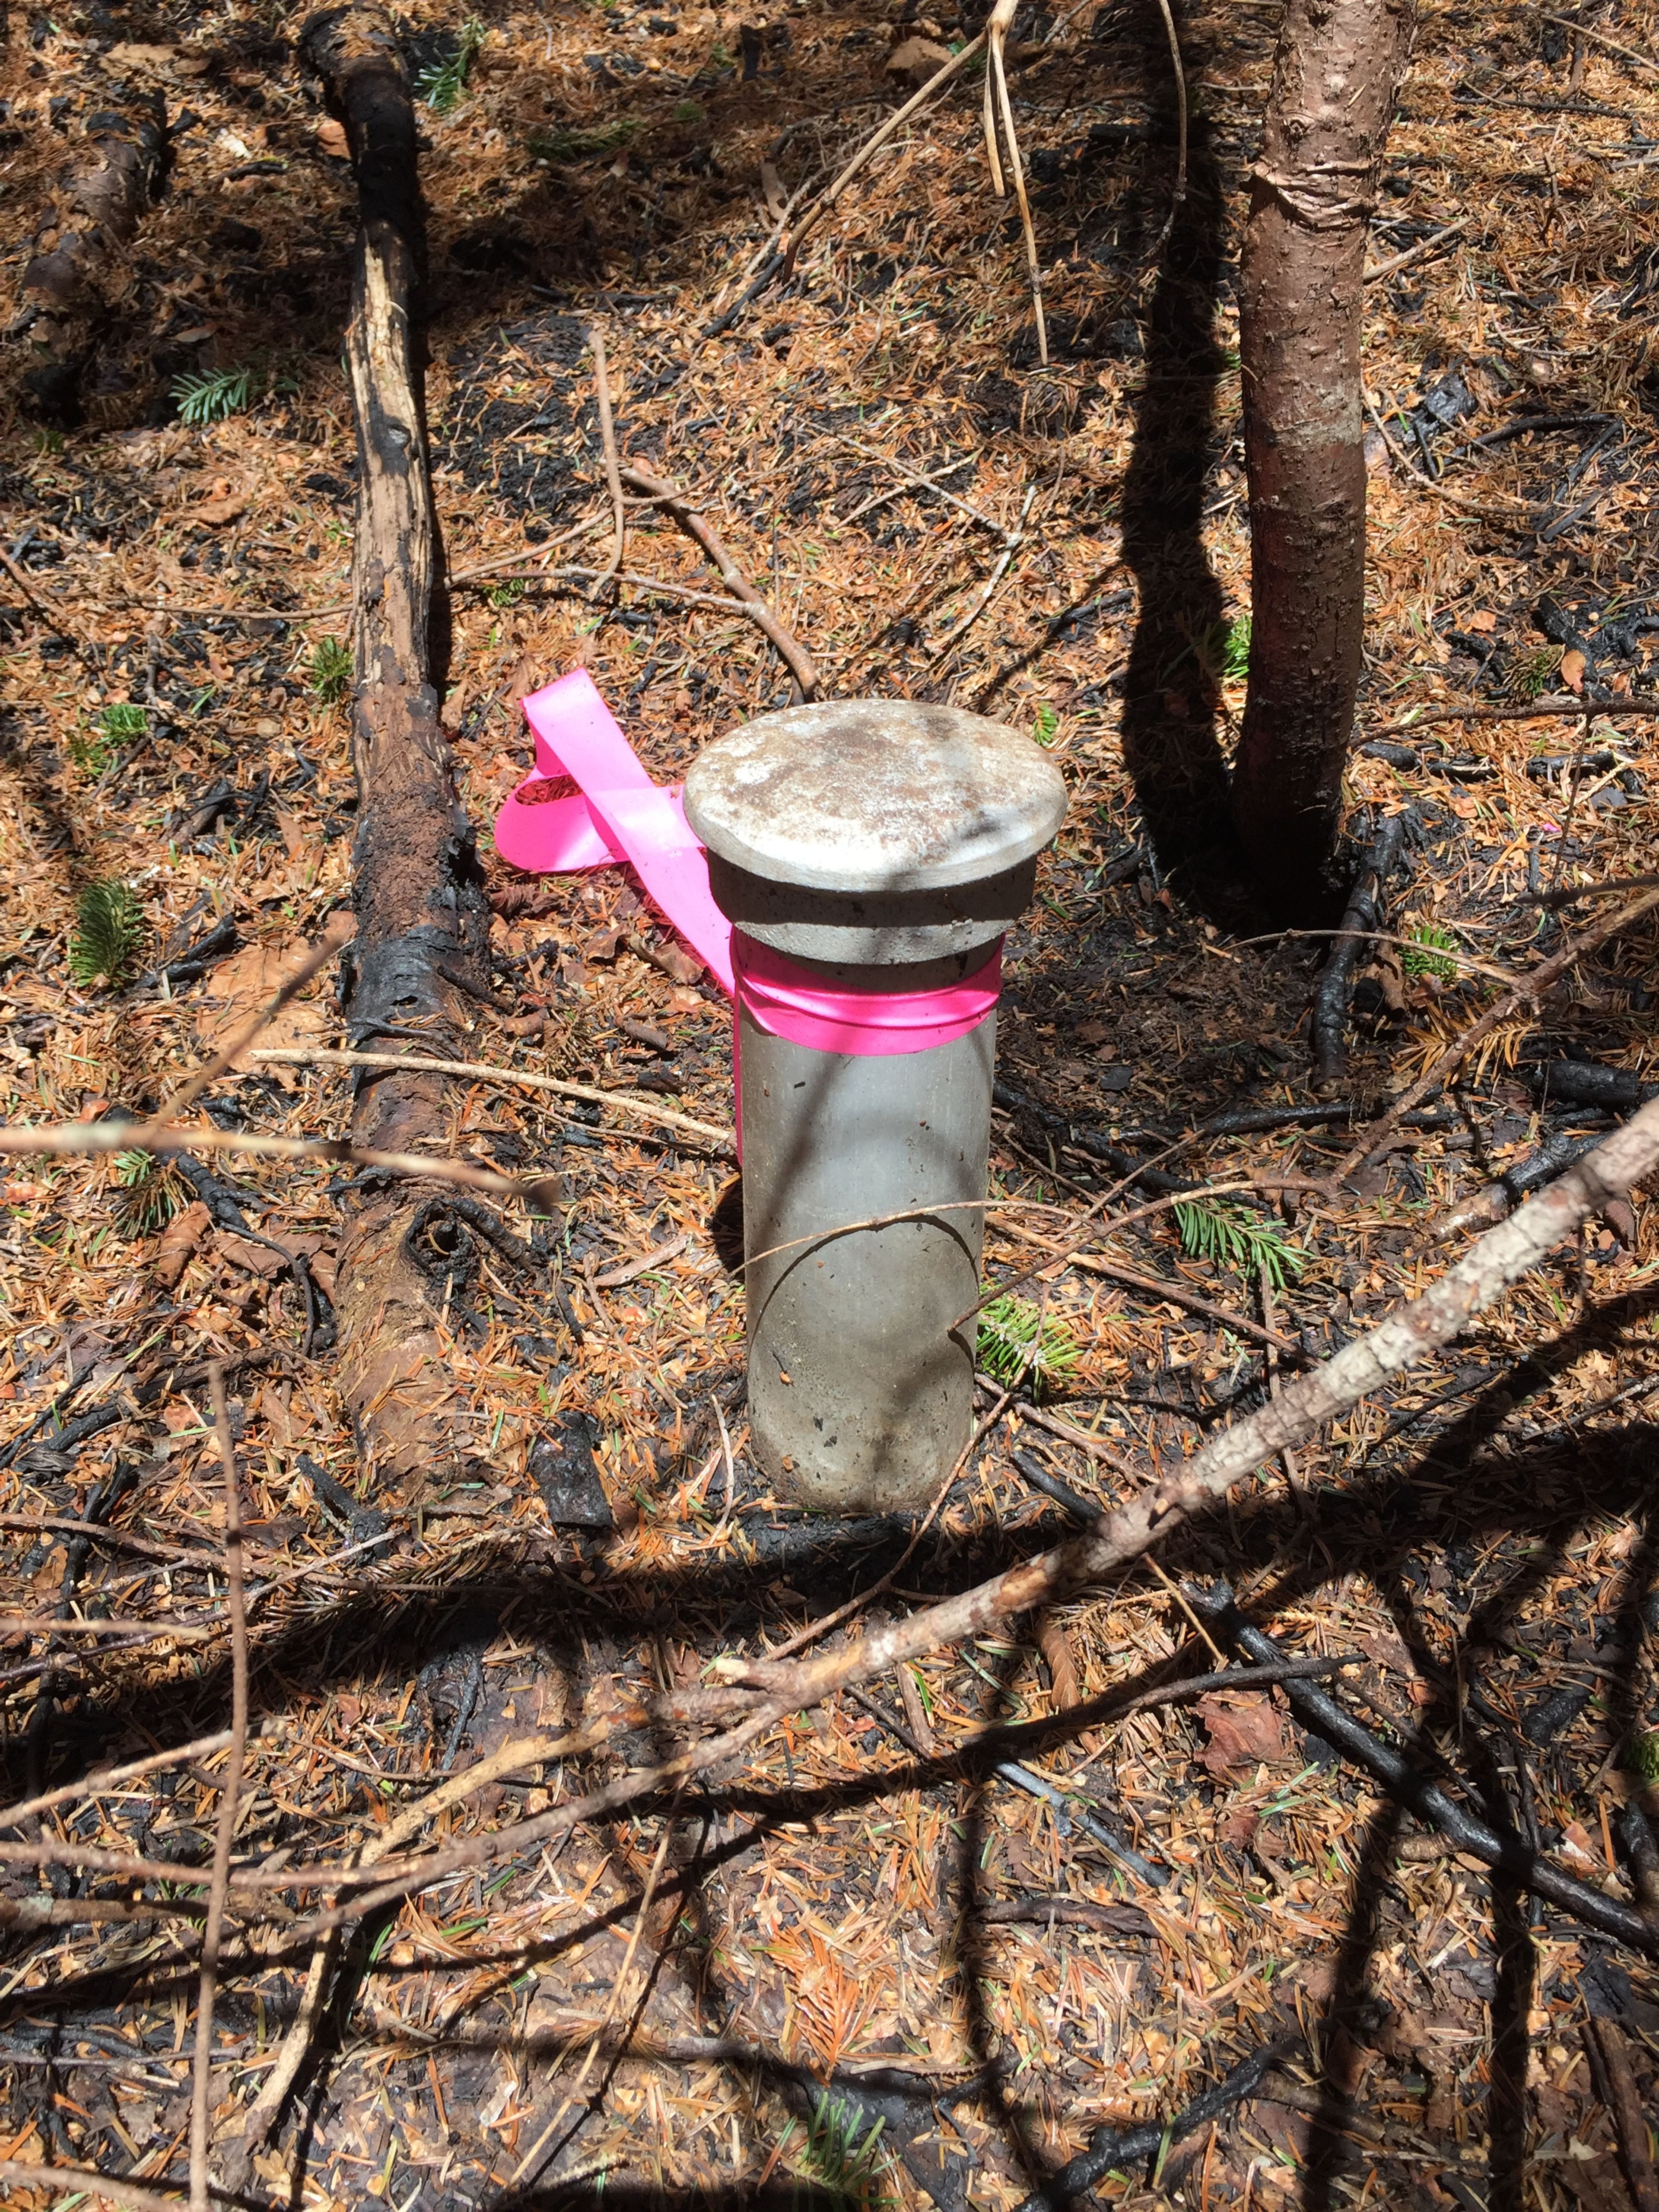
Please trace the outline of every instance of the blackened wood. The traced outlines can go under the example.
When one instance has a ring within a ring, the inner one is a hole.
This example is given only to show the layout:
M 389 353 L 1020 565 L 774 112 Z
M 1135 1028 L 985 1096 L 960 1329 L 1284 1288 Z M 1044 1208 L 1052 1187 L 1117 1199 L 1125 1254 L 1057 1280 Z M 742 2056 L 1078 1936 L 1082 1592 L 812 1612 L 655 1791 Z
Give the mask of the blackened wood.
M 1329 910 L 1324 873 L 1334 847 L 1342 771 L 1352 731 L 1363 639 L 1365 493 L 1360 362 L 1365 240 L 1395 94 L 1413 29 L 1414 0 L 1288 0 L 1281 29 L 1242 258 L 1241 316 L 1245 444 L 1252 534 L 1252 632 L 1248 696 L 1234 780 L 1234 812 L 1244 850 L 1264 897 L 1289 920 L 1312 920 Z
M 1533 1894 L 1557 1905 L 1577 1919 L 1650 1954 L 1659 1955 L 1659 1934 L 1628 1907 L 1565 1874 L 1534 1850 L 1516 1829 L 1498 1826 L 1466 1811 L 1439 1784 L 1428 1778 L 1415 1761 L 1374 1735 L 1325 1692 L 1309 1683 L 1286 1682 L 1284 1693 L 1297 1719 L 1382 1782 L 1393 1797 L 1451 1839 L 1457 1849 L 1480 1859 Z M 1257 1663 L 1271 1663 L 1286 1656 L 1272 1638 L 1244 1619 L 1226 1584 L 1218 1582 L 1208 1592 L 1188 1588 L 1188 1596 L 1206 1612 L 1218 1633 Z
M 1339 933 L 1316 990 L 1311 1017 L 1311 1036 L 1316 1085 L 1327 1093 L 1339 1087 L 1346 1073 L 1345 1030 L 1354 973 L 1360 954 L 1381 923 L 1387 880 L 1397 861 L 1410 811 L 1387 819 L 1360 859 Z
M 358 472 L 354 568 L 352 749 L 360 799 L 354 878 L 357 924 L 344 1011 L 354 1048 L 415 1044 L 426 1057 L 465 1056 L 471 1004 L 488 999 L 488 911 L 471 830 L 462 811 L 428 659 L 434 541 L 415 328 L 422 240 L 415 117 L 406 72 L 388 16 L 379 7 L 349 6 L 313 18 L 301 43 L 346 128 L 361 199 L 347 356 L 356 420 Z M 430 1193 L 368 1177 L 350 1199 L 337 1269 L 342 1381 L 366 1454 L 389 1480 L 441 1476 L 454 1466 L 460 1405 L 441 1335 L 434 1279 L 410 1235 Z M 433 1150 L 442 1140 L 442 1078 L 386 1071 L 364 1076 L 353 1116 L 353 1139 L 382 1150 Z
M 113 252 L 131 239 L 160 188 L 164 166 L 167 127 L 164 105 L 157 94 L 133 93 L 88 118 L 84 138 L 61 177 L 23 272 L 13 335 L 26 335 L 31 363 L 23 380 L 37 411 L 49 422 L 70 427 L 82 420 L 82 384 L 109 316 L 101 283 Z

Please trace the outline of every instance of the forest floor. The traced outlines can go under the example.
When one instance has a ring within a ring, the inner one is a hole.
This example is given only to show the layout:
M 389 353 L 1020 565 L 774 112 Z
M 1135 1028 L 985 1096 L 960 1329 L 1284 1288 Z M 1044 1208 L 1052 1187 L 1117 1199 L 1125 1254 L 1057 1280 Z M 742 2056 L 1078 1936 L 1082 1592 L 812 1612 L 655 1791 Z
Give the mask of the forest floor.
M 495 808 L 531 763 L 517 699 L 585 663 L 655 775 L 789 694 L 760 631 L 732 614 L 631 586 L 605 608 L 534 570 L 603 555 L 608 516 L 586 325 L 606 331 L 623 457 L 673 475 L 815 656 L 827 695 L 895 694 L 981 708 L 1031 730 L 1070 782 L 1073 812 L 1010 945 L 987 1278 L 994 1285 L 1077 1243 L 1047 1313 L 1064 1333 L 1048 1396 L 992 1426 L 907 1568 L 872 1609 L 962 1588 L 1073 1524 L 1029 1478 L 1113 1498 L 1269 1389 L 1258 1261 L 1282 1272 L 1272 1320 L 1322 1356 L 1405 1297 L 1463 1247 L 1453 1215 L 1505 1167 L 1613 1117 L 1542 1094 L 1541 1069 L 1592 1060 L 1640 1083 L 1654 1051 L 1651 921 L 1614 939 L 1492 1040 L 1464 1081 L 1383 1163 L 1298 1209 L 1245 1204 L 1248 1250 L 1206 1255 L 1172 1209 L 1079 1225 L 1122 1166 L 1180 1146 L 1170 1171 L 1215 1183 L 1325 1173 L 1352 1132 L 1335 1115 L 1227 1138 L 1202 1124 L 1317 1100 L 1306 1017 L 1324 942 L 1276 933 L 1240 902 L 1217 797 L 1242 702 L 1249 535 L 1238 443 L 1236 253 L 1277 21 L 1269 0 L 1182 15 L 1193 125 L 1188 191 L 1161 246 L 1175 178 L 1174 90 L 1164 30 L 1150 7 L 1018 25 L 1014 106 L 1032 179 L 1054 361 L 1038 367 L 1017 220 L 988 188 L 975 81 L 906 130 L 817 234 L 799 277 L 709 337 L 773 228 L 769 199 L 830 174 L 889 106 L 899 29 L 873 10 L 797 0 L 746 40 L 708 9 L 481 8 L 487 36 L 458 104 L 423 113 L 433 483 L 451 574 L 444 714 L 498 912 L 473 1054 L 730 1126 L 729 1016 L 618 872 L 515 878 L 488 842 Z M 1282 2037 L 1255 2094 L 1098 2183 L 1110 2201 L 1622 2211 L 1635 2202 L 1590 2018 L 1613 2024 L 1649 2112 L 1659 2109 L 1659 1978 L 1446 1846 L 1291 1717 L 1279 1690 L 1112 1710 L 1216 1665 L 1176 1584 L 1225 1575 L 1291 1651 L 1350 1656 L 1335 1693 L 1576 1873 L 1628 1899 L 1622 1813 L 1644 1792 L 1655 1727 L 1659 1221 L 1641 1203 L 1527 1279 L 1454 1349 L 1363 1407 L 1131 1573 L 1026 1629 L 777 1729 L 730 1783 L 502 1856 L 369 1923 L 279 2130 L 254 2162 L 258 2201 L 1020 2203 L 1102 2126 L 1165 2120 Z M 712 1225 L 732 1163 L 718 1139 L 501 1082 L 457 1081 L 453 1149 L 511 1170 L 557 1170 L 553 1268 L 490 1249 L 450 1284 L 442 1322 L 478 1426 L 463 1480 L 367 1496 L 323 1327 L 312 1329 L 289 1262 L 328 1291 L 337 1222 L 327 1170 L 11 1163 L 0 1231 L 4 1786 L 10 1799 L 221 1728 L 229 1709 L 208 1361 L 228 1369 L 249 1525 L 254 1712 L 237 1850 L 340 1862 L 443 1776 L 537 1727 L 696 1681 L 724 1653 L 759 1652 L 895 1561 L 914 1529 L 812 1521 L 771 1494 L 744 1455 L 740 1286 Z M 349 171 L 274 10 L 91 7 L 14 25 L 2 58 L 10 236 L 21 240 L 83 122 L 125 87 L 165 100 L 167 187 L 121 261 L 84 421 L 58 433 L 30 416 L 26 335 L 5 354 L 8 707 L 0 756 L 0 1075 L 9 1121 L 88 1119 L 155 1104 L 348 908 L 356 803 L 325 641 L 343 636 L 355 468 L 341 368 L 355 195 Z M 1525 902 L 1650 865 L 1658 776 L 1650 722 L 1540 715 L 1408 726 L 1434 708 L 1652 690 L 1659 634 L 1659 66 L 1630 3 L 1602 9 L 1589 43 L 1515 10 L 1427 8 L 1393 133 L 1372 261 L 1428 250 L 1370 288 L 1370 623 L 1349 828 L 1411 803 L 1409 864 L 1361 987 L 1348 1096 L 1363 1115 L 1576 925 Z M 0 1960 L 0 2153 L 176 2184 L 185 2174 L 195 1950 L 162 1923 L 10 1932 Z M 224 1753 L 57 1808 L 55 1833 L 199 1865 L 210 1855 Z M 276 1945 L 227 1971 L 216 2043 L 215 2127 L 228 2135 L 258 2092 L 294 2014 L 307 1954 Z M 349 1076 L 251 1055 L 209 1095 L 221 1125 L 329 1133 L 349 1121 Z M 449 1838 L 502 1826 L 653 1753 L 649 1737 L 517 1776 L 443 1814 Z M 118 989 L 75 979 L 76 902 L 97 881 L 131 884 L 143 908 L 142 974 Z M 716 592 L 684 538 L 634 514 L 629 566 Z M 252 370 L 249 404 L 193 428 L 177 418 L 175 379 Z M 343 1042 L 331 989 L 298 1000 L 265 1042 L 312 1052 Z M 459 27 L 424 15 L 415 65 L 442 64 Z M 1066 1796 L 1018 1788 L 994 1761 L 1018 1759 Z M 59 1897 L 130 1893 L 60 1869 Z

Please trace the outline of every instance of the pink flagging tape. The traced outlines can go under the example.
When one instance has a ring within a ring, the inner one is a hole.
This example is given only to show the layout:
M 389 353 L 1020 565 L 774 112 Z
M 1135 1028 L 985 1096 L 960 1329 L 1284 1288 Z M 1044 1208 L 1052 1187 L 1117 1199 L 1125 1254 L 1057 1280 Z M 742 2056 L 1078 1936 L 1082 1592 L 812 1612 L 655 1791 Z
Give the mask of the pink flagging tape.
M 738 1002 L 762 1030 L 788 1041 L 821 1051 L 860 1056 L 890 1056 L 936 1048 L 956 1041 L 975 1029 L 994 1009 L 1000 994 L 1001 940 L 975 972 L 941 990 L 896 993 L 851 992 L 827 988 L 811 971 L 771 948 L 738 933 L 733 940 Z
M 500 809 L 494 832 L 498 852 L 512 865 L 532 873 L 572 872 L 623 862 L 633 867 L 647 895 L 763 1030 L 815 1049 L 857 1056 L 890 1056 L 933 1048 L 967 1035 L 994 1009 L 1000 991 L 1001 940 L 975 973 L 941 990 L 870 994 L 832 989 L 808 967 L 733 931 L 710 894 L 707 854 L 686 823 L 679 787 L 654 785 L 585 670 L 578 669 L 521 702 L 535 738 L 536 767 Z M 536 805 L 523 795 L 559 780 L 574 780 L 577 793 Z
M 633 867 L 649 897 L 732 994 L 731 926 L 715 905 L 709 890 L 706 854 L 685 822 L 678 787 L 655 787 L 585 670 L 578 669 L 522 701 L 536 743 L 536 769 L 503 805 L 495 826 L 497 849 L 511 864 L 532 872 L 568 872 L 624 860 Z M 540 782 L 573 778 L 580 790 L 573 797 L 527 805 L 520 796 Z

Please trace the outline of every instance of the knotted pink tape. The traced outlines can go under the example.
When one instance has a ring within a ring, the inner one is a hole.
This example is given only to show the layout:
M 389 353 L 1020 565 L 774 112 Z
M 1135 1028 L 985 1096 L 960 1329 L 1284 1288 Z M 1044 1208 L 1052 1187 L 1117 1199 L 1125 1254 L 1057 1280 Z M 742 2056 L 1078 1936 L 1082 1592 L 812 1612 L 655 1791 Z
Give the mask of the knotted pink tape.
M 494 830 L 498 852 L 513 865 L 532 873 L 572 872 L 624 861 L 633 866 L 648 896 L 719 979 L 729 996 L 733 989 L 730 925 L 710 895 L 706 854 L 685 822 L 679 786 L 655 787 L 585 670 L 579 668 L 521 701 L 535 739 L 536 767 L 501 806 Z M 568 777 L 580 787 L 574 796 L 526 805 L 521 796 L 540 784 Z
M 532 873 L 572 872 L 621 862 L 632 866 L 647 895 L 763 1030 L 811 1048 L 855 1056 L 889 1056 L 940 1047 L 969 1033 L 994 1008 L 1000 991 L 1000 941 L 977 971 L 940 990 L 889 993 L 834 990 L 791 957 L 733 931 L 710 893 L 706 853 L 685 822 L 680 786 L 655 787 L 585 670 L 578 669 L 521 701 L 535 738 L 536 768 L 501 805 L 494 830 L 497 850 L 511 865 Z M 580 789 L 571 796 L 527 805 L 523 795 L 561 778 L 574 780 Z

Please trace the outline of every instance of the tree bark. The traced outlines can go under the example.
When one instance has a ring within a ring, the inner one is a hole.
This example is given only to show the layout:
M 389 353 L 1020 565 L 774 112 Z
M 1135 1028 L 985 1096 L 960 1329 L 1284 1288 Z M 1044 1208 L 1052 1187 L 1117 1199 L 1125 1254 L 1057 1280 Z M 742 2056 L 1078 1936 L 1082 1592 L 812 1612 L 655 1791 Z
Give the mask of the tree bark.
M 1414 24 L 1415 0 L 1287 0 L 1243 247 L 1241 298 L 1244 428 L 1252 536 L 1252 635 L 1247 702 L 1234 777 L 1234 813 L 1248 862 L 1269 903 L 1291 921 L 1320 919 L 1334 902 L 1326 872 L 1335 847 L 1342 776 L 1358 690 L 1364 624 L 1365 485 L 1360 370 L 1365 240 L 1389 118 Z
M 72 427 L 82 420 L 81 383 L 109 312 L 99 283 L 113 252 L 132 237 L 158 191 L 164 167 L 167 124 L 160 95 L 135 94 L 88 118 L 84 143 L 63 174 L 21 281 L 19 310 L 10 326 L 12 336 L 27 335 L 32 362 L 23 380 L 36 411 L 53 424 Z
M 349 965 L 345 1010 L 351 1047 L 394 1050 L 405 1042 L 424 1056 L 463 1056 L 470 1028 L 466 1001 L 488 999 L 489 908 L 428 666 L 434 535 L 420 380 L 412 332 L 422 238 L 415 120 L 407 76 L 387 15 L 377 6 L 346 6 L 311 20 L 301 44 L 347 129 L 361 202 L 347 359 L 356 419 L 358 477 L 354 565 L 353 754 L 360 802 L 353 870 L 358 928 Z M 446 1474 L 456 1462 L 459 1405 L 442 1316 L 447 1286 L 464 1279 L 472 1205 L 377 1175 L 362 1177 L 349 1197 L 337 1268 L 342 1382 L 365 1455 L 383 1481 Z M 433 1149 L 442 1132 L 442 1077 L 389 1071 L 362 1078 L 353 1115 L 353 1139 L 381 1150 Z

